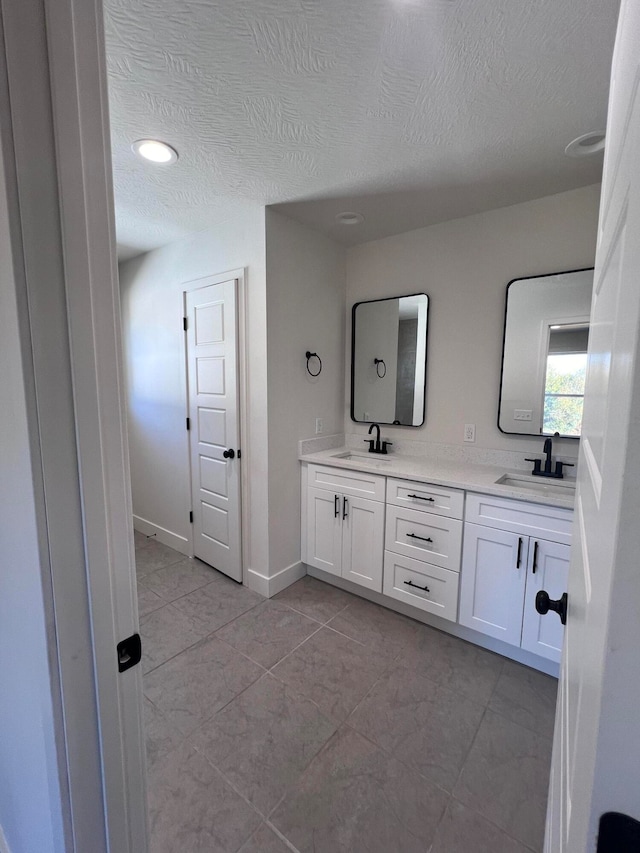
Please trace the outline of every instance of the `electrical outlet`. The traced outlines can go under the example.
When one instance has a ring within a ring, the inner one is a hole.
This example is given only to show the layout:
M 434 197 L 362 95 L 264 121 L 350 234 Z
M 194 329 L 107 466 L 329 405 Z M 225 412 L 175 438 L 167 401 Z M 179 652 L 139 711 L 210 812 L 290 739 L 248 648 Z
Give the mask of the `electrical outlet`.
M 321 418 L 316 418 L 315 427 L 315 431 L 316 435 L 322 434 L 323 432 L 323 419 Z
M 475 424 L 464 424 L 464 442 L 475 442 Z
M 521 421 L 532 421 L 532 410 L 518 409 L 514 409 L 514 420 Z

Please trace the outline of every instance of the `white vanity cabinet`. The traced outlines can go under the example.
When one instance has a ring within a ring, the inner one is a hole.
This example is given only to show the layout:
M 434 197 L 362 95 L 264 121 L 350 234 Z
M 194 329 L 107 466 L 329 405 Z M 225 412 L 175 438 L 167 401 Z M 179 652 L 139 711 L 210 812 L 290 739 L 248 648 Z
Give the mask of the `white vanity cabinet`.
M 566 589 L 571 537 L 572 511 L 489 496 L 468 494 L 465 518 L 461 578 L 459 623 L 467 627 L 556 662 L 560 660 L 564 628 L 555 613 L 541 617 L 535 609 L 535 598 L 538 591 L 544 588 L 552 598 L 559 598 Z
M 385 508 L 385 477 L 310 464 L 307 475 L 305 536 L 303 535 L 303 559 L 305 563 L 378 592 L 382 591 Z
M 386 595 L 450 621 L 456 622 L 462 533 L 462 520 L 465 492 L 427 484 L 387 478 L 387 499 L 383 590 Z

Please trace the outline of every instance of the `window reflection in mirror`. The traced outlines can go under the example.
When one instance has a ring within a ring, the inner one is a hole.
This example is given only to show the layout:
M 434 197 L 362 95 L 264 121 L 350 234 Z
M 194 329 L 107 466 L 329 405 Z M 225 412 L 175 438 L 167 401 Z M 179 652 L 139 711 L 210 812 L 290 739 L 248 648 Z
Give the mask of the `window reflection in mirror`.
M 424 421 L 426 380 L 426 352 L 428 313 L 428 298 L 425 293 L 406 296 L 361 302 L 354 305 L 352 316 L 352 371 L 351 416 L 354 421 L 419 427 Z
M 567 324 L 550 326 L 549 343 L 546 367 L 543 419 L 543 434 L 557 433 L 561 435 L 578 437 L 581 433 L 581 429 L 585 384 L 589 329 L 588 325 Z
M 503 433 L 526 435 L 552 435 L 556 433 L 568 437 L 579 438 L 581 429 L 593 278 L 593 268 L 536 277 L 515 279 L 507 286 L 507 294 L 498 426 Z

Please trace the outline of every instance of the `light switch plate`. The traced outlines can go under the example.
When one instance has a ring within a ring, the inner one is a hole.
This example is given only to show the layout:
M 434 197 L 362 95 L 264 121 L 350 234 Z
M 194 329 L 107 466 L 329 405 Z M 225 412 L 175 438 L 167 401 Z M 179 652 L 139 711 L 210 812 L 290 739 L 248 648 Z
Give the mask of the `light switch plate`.
M 323 420 L 320 418 L 316 418 L 315 431 L 316 435 L 318 435 L 323 433 Z
M 464 442 L 475 442 L 475 424 L 464 424 Z

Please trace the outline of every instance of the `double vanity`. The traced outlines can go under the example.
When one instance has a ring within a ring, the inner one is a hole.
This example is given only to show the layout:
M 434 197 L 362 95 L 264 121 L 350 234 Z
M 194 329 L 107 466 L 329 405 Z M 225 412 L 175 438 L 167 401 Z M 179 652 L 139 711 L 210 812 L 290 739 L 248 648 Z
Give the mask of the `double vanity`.
M 555 612 L 542 617 L 535 609 L 536 594 L 544 589 L 551 599 L 559 599 L 566 589 L 572 526 L 574 489 L 569 480 L 545 481 L 522 472 L 504 472 L 492 466 L 441 461 L 430 458 L 370 454 L 341 449 L 302 455 L 302 560 L 310 574 L 546 672 L 557 674 L 564 628 Z

